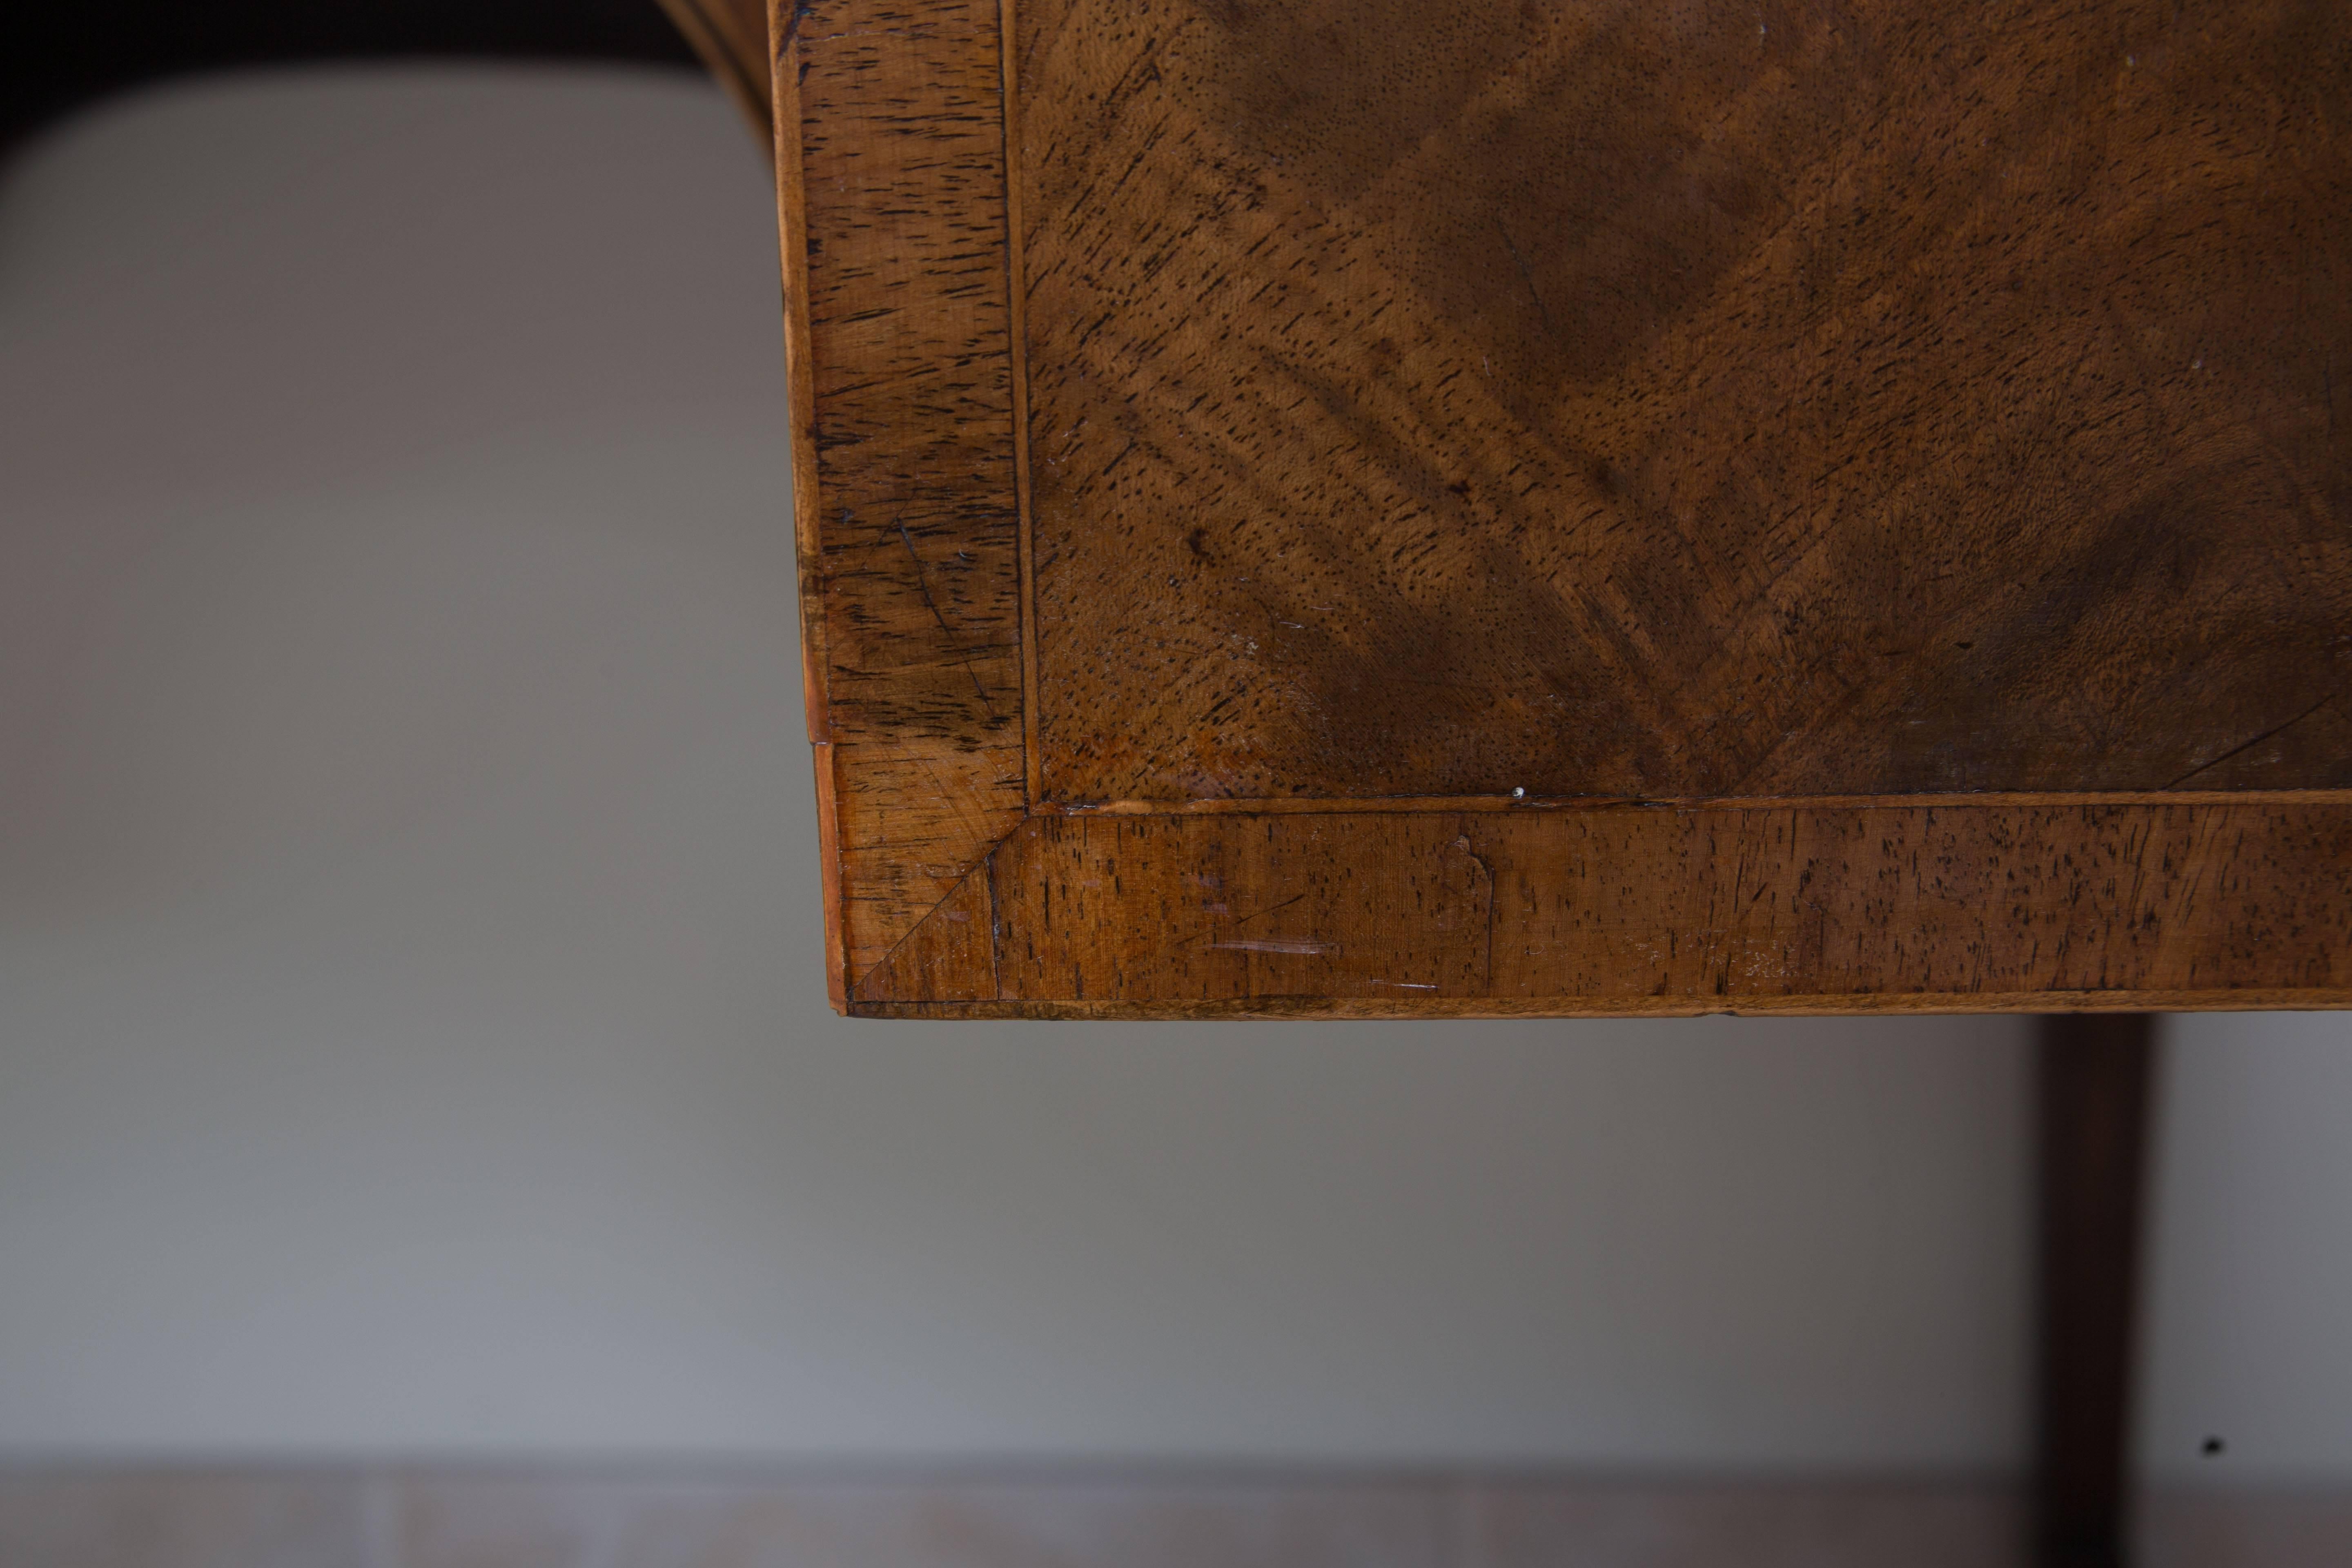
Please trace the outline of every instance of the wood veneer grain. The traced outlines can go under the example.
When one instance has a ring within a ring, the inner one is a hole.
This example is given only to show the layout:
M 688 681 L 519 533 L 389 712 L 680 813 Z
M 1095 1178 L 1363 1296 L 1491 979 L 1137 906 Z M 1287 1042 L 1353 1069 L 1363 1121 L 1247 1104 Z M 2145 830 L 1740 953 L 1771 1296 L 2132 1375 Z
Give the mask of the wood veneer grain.
M 1770 0 L 1752 15 L 1691 0 L 1475 1 L 1437 13 L 1382 0 L 808 0 L 772 16 L 811 731 L 823 756 L 839 1003 L 892 1016 L 1353 1015 L 2344 1005 L 2352 830 L 2352 439 L 2335 384 L 2352 339 L 2352 13 L 2316 2 Z
M 774 17 L 786 264 L 788 331 L 796 390 L 795 490 L 812 739 L 828 746 L 838 906 L 833 964 L 840 994 L 885 955 L 1019 819 L 1023 807 L 1021 638 L 1000 45 L 993 3 L 937 0 L 899 6 L 835 0 L 795 5 Z
M 1052 1014 L 1095 1005 L 1165 1014 L 1335 1010 L 1360 1014 L 1850 1010 L 1884 1007 L 2051 1009 L 2337 1004 L 2352 993 L 2352 816 L 2339 807 L 2261 805 L 1634 809 L 1524 816 L 1447 813 L 1221 817 L 1031 818 L 991 857 L 996 995 L 951 997 Z M 936 991 L 866 991 L 867 1004 L 951 999 Z M 960 931 L 981 919 L 966 905 Z
M 1491 794 L 1681 796 L 2352 784 L 2352 408 L 2337 406 L 2352 351 L 2352 31 L 2343 6 L 2297 0 L 1765 3 L 1470 0 L 1437 10 L 1392 0 L 1024 0 L 1019 12 L 1045 795 L 1064 801 Z

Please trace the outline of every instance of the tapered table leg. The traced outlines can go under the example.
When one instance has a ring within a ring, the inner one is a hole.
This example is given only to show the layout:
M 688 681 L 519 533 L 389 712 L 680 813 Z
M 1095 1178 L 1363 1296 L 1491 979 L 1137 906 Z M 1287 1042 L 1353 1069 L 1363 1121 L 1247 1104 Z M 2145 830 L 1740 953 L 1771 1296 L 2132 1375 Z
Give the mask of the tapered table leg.
M 2039 1332 L 2034 1541 L 2037 1568 L 2121 1568 L 2127 1559 L 2126 1476 L 2135 1319 L 2154 1015 L 2057 1015 L 2042 1019 L 2039 1045 Z

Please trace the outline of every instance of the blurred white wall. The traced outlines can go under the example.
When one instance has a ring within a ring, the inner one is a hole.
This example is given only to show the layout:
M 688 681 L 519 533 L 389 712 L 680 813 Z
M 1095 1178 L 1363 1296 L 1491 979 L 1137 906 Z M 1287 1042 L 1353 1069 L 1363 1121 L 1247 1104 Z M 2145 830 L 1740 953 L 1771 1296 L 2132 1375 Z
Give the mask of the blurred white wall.
M 2011 1469 L 2023 1456 L 2024 1027 L 1973 1019 L 1329 1026 L 906 1026 L 838 1021 L 824 1006 L 808 762 L 800 725 L 772 205 L 761 154 L 718 94 L 679 77 L 436 69 L 255 78 L 180 87 L 115 105 L 36 146 L 0 185 L 0 1450 L 33 1455 L 689 1454 L 1535 1462 L 1720 1470 Z M 2352 1155 L 2303 1082 L 2352 1080 L 2315 1046 L 2240 1057 L 2221 1019 L 2191 1041 L 2192 1105 L 2167 1125 L 2171 1161 L 2204 1185 L 2166 1223 L 2158 1448 L 2225 1411 L 2253 1464 L 2351 1466 L 2344 1235 Z M 2250 1320 L 2242 1309 L 2274 1276 L 2310 1294 Z M 2328 1225 L 2326 1263 L 2277 1271 Z
M 2310 1014 L 2184 1016 L 2169 1020 L 2158 1117 L 2144 1358 L 2142 1459 L 2160 1481 L 2342 1486 L 2352 1482 L 2352 1016 Z M 2221 1438 L 2220 1454 L 2204 1452 L 2207 1438 Z

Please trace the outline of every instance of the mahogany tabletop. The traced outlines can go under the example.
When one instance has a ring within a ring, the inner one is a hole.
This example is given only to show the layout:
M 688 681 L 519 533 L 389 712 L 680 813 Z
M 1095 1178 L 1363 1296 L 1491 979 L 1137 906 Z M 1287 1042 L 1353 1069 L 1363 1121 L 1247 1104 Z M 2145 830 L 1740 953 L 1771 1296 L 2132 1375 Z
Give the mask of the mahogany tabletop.
M 868 1015 L 1414 1015 L 2336 1006 L 2352 995 L 2352 8 L 2329 0 L 782 0 L 772 18 L 803 629 L 836 1005 Z

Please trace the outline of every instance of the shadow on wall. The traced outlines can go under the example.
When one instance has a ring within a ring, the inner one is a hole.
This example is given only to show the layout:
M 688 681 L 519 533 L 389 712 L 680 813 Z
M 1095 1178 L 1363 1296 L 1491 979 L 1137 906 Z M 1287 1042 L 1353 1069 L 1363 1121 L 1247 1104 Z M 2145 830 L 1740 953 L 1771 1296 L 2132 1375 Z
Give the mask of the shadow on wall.
M 0 205 L 0 1447 L 32 1456 L 598 1455 L 1625 1467 L 1679 1472 L 2001 1474 L 2022 1459 L 2023 1031 L 1995 1019 L 1203 1026 L 847 1025 L 824 1009 L 809 773 L 800 725 L 772 220 L 762 159 L 717 92 L 663 76 L 436 68 L 224 79 L 129 100 L 57 133 L 9 170 Z

